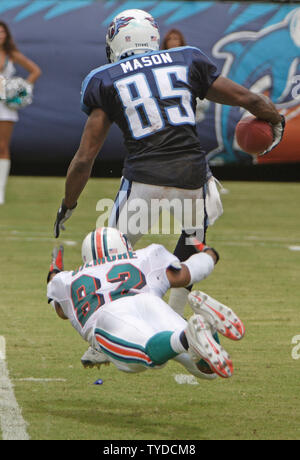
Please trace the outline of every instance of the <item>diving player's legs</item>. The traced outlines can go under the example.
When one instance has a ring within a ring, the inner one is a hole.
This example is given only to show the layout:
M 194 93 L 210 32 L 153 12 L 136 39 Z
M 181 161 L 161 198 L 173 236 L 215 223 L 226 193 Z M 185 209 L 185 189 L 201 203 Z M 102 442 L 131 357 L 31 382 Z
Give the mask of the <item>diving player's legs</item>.
M 148 294 L 139 294 L 135 296 L 124 297 L 102 307 L 97 316 L 98 316 L 94 331 L 94 337 L 92 345 L 95 349 L 106 354 L 111 362 L 115 364 L 118 369 L 127 372 L 140 372 L 150 368 L 158 368 L 179 353 L 186 351 L 179 341 L 179 334 L 186 327 L 186 322 L 174 312 L 170 308 L 163 300 L 158 297 Z M 173 338 L 174 331 L 176 332 Z
M 226 337 L 232 340 L 241 340 L 246 332 L 243 323 L 232 309 L 206 294 L 200 291 L 192 291 L 188 297 L 189 303 L 195 313 L 202 315 L 209 323 L 214 331 L 217 331 Z
M 188 323 L 178 315 L 160 298 L 149 294 L 138 294 L 138 295 L 117 300 L 105 306 L 100 310 L 95 324 L 93 340 L 91 344 L 95 349 L 107 355 L 109 360 L 121 371 L 135 373 L 144 371 L 148 369 L 156 369 L 166 364 L 168 360 L 176 358 L 189 372 L 198 377 L 205 378 L 215 378 L 210 374 L 202 373 L 197 365 L 202 357 L 210 366 L 214 367 L 217 359 L 221 359 L 221 372 L 218 366 L 216 372 L 223 377 L 230 377 L 230 373 L 223 375 L 223 365 L 228 355 L 214 340 L 210 331 L 210 326 L 201 315 L 194 315 Z

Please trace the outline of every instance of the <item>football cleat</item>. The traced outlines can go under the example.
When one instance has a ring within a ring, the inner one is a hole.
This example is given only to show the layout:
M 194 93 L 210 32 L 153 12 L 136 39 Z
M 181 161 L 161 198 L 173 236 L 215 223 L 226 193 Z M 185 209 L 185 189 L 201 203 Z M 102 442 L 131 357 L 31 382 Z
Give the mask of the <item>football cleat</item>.
M 192 360 L 199 363 L 199 359 L 203 359 L 210 367 L 213 372 L 223 378 L 228 378 L 232 376 L 233 372 L 233 363 L 225 349 L 216 342 L 212 336 L 210 324 L 206 321 L 204 317 L 195 313 L 189 320 L 185 332 L 189 347 L 188 350 Z
M 188 297 L 188 301 L 195 313 L 200 314 L 205 318 L 212 327 L 224 336 L 232 340 L 241 340 L 245 333 L 245 328 L 242 322 L 234 312 L 229 308 L 201 291 L 192 291 Z
M 95 367 L 99 368 L 103 364 L 107 365 L 111 364 L 107 356 L 103 353 L 99 352 L 90 346 L 87 351 L 84 354 L 81 359 L 81 362 L 84 368 L 91 368 Z

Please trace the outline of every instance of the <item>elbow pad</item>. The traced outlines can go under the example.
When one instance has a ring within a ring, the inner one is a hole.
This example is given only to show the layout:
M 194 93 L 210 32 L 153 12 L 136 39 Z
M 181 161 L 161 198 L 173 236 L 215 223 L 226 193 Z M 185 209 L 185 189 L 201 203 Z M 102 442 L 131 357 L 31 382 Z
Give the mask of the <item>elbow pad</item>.
M 215 266 L 213 258 L 209 255 L 204 252 L 196 254 L 189 257 L 186 261 L 182 262 L 185 266 L 186 265 L 190 273 L 191 279 L 188 285 L 191 285 L 204 279 L 211 274 Z

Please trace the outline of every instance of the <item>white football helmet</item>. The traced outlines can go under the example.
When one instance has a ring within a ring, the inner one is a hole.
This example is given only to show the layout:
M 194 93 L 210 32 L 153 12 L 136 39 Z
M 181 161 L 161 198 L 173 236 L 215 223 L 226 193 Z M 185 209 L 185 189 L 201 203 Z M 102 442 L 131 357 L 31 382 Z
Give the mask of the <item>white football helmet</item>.
M 122 58 L 137 54 L 145 53 L 152 50 L 153 51 L 159 50 L 160 35 L 159 33 L 158 26 L 153 17 L 148 13 L 142 10 L 136 9 L 130 9 L 119 13 L 112 21 L 108 29 L 106 37 L 106 50 L 108 61 L 112 63 L 117 61 Z
M 114 228 L 107 227 L 103 227 L 95 230 L 89 233 L 84 239 L 82 245 L 82 258 L 84 263 L 88 263 L 94 260 L 109 256 L 126 253 L 133 250 L 131 245 L 128 240 L 126 236 Z

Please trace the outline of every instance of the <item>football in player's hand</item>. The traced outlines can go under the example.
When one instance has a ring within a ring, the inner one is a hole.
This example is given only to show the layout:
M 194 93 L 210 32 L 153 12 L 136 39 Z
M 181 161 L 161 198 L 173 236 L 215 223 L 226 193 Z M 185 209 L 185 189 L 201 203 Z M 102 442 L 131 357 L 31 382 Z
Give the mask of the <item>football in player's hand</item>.
M 246 117 L 237 123 L 236 130 L 235 129 L 237 143 L 243 151 L 249 154 L 253 155 L 257 155 L 265 151 L 272 144 L 273 140 L 273 133 L 272 128 L 268 122 L 258 119 L 254 117 Z

